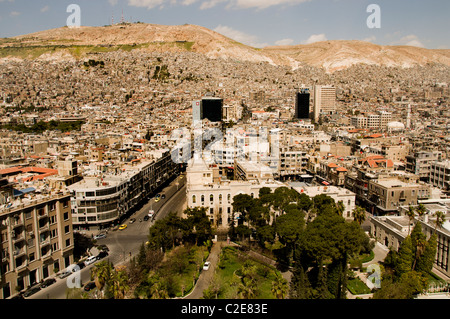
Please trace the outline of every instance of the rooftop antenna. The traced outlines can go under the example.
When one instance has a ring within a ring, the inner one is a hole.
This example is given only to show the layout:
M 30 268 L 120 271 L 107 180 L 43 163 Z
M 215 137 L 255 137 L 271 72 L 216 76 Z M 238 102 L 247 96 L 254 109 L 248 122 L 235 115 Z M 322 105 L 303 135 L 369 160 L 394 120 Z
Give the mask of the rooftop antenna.
M 124 23 L 124 19 L 123 10 L 122 8 L 121 22 L 122 25 Z

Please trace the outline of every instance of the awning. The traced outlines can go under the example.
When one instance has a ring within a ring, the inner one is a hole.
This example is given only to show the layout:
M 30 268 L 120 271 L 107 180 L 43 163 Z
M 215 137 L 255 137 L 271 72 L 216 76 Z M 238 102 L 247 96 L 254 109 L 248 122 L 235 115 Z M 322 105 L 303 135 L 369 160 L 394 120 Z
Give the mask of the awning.
M 323 181 L 322 184 L 327 185 L 327 186 L 331 184 L 327 183 L 329 182 Z

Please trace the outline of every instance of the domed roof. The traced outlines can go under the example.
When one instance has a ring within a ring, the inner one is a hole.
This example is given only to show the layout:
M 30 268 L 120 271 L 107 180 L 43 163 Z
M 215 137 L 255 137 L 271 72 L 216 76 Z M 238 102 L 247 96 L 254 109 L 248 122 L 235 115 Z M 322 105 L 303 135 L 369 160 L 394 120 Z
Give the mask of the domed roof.
M 405 125 L 403 123 L 395 121 L 391 122 L 390 121 L 387 125 L 389 129 L 396 129 L 400 130 L 405 129 Z

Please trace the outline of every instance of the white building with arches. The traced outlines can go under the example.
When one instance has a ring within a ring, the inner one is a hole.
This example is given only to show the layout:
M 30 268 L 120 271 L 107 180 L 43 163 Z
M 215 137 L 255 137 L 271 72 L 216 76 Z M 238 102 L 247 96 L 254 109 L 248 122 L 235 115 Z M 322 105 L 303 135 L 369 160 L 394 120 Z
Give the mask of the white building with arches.
M 220 230 L 227 230 L 233 218 L 233 209 L 232 207 L 233 197 L 240 194 L 246 194 L 256 198 L 259 196 L 259 190 L 264 187 L 270 188 L 273 192 L 276 188 L 288 186 L 283 183 L 272 179 L 262 180 L 225 180 L 218 176 L 215 171 L 216 169 L 215 165 L 209 165 L 203 159 L 194 157 L 188 164 L 187 173 L 187 204 L 189 208 L 202 207 L 207 208 L 207 214 L 214 227 Z M 234 217 L 237 226 L 240 217 L 237 213 Z

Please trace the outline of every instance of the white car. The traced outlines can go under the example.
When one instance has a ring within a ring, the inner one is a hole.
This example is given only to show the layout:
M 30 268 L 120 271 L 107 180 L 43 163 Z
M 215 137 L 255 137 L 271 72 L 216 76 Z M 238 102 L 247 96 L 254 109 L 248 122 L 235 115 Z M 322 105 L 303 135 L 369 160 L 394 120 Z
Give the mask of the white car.
M 203 266 L 203 270 L 208 270 L 210 267 L 210 262 L 206 261 L 208 262 L 205 262 Z
M 95 256 L 91 256 L 85 260 L 85 264 L 86 266 L 91 264 L 95 262 L 97 259 L 97 257 Z
M 148 214 L 148 218 L 149 216 L 151 218 L 154 214 L 154 210 L 150 210 Z

